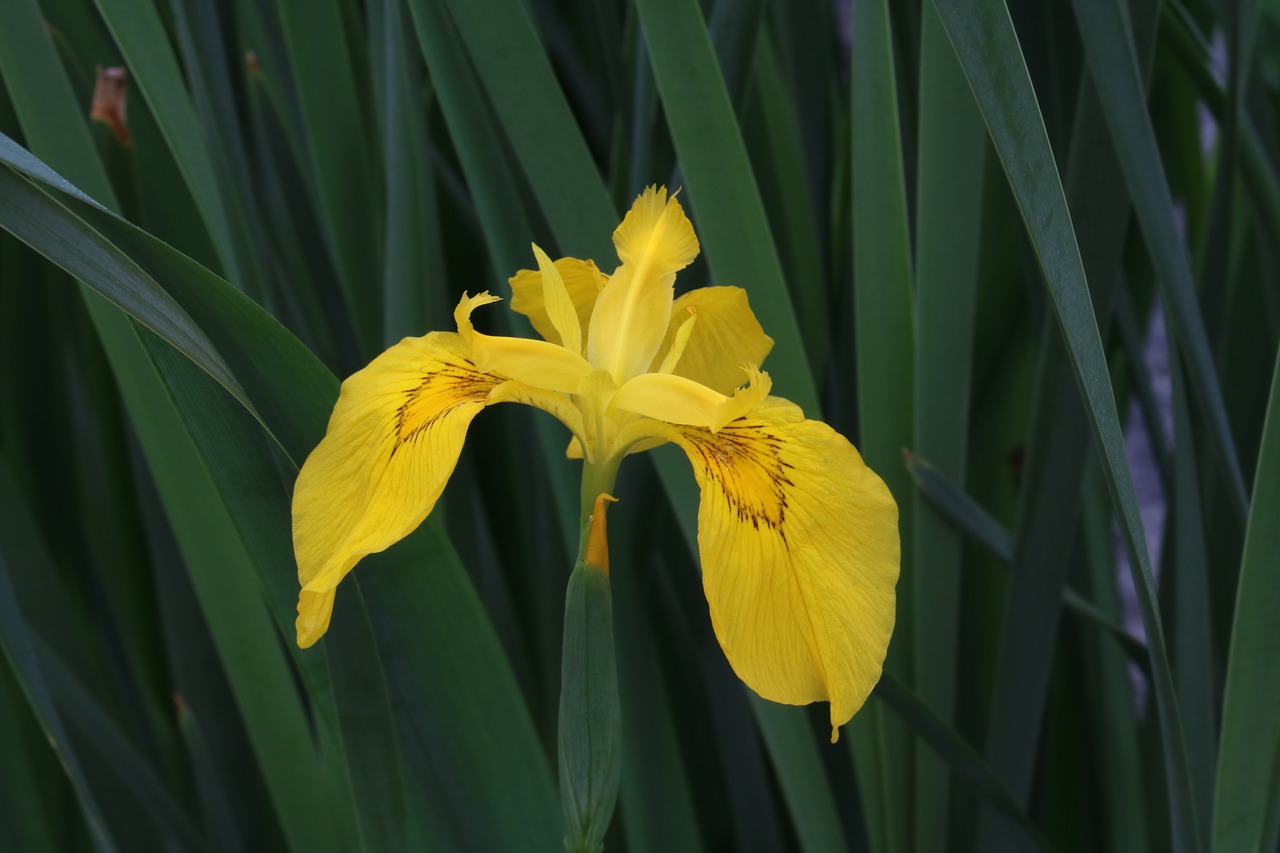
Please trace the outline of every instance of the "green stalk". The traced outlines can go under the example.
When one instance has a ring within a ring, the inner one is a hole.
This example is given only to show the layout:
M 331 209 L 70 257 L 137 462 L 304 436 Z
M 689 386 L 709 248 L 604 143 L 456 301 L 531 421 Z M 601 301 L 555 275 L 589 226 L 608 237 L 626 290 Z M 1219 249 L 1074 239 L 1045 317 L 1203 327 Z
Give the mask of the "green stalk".
M 622 751 L 621 718 L 604 514 L 607 497 L 612 490 L 621 456 L 600 464 L 584 463 L 582 482 L 582 518 L 579 554 L 568 584 L 566 596 L 559 723 L 559 761 L 561 798 L 566 830 L 564 845 L 572 853 L 592 853 L 603 850 L 603 839 L 611 820 L 618 796 Z

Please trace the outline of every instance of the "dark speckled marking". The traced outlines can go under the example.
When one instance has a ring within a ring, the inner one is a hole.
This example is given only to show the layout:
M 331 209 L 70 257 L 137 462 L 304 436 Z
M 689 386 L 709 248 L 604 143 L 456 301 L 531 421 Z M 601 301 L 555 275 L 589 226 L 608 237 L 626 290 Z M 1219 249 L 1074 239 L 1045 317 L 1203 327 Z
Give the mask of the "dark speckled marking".
M 757 428 L 728 426 L 715 435 L 706 429 L 686 428 L 682 432 L 687 441 L 689 451 L 701 458 L 706 485 L 715 484 L 722 492 L 740 522 L 751 524 L 758 531 L 763 524 L 777 533 L 785 548 L 789 548 L 785 528 L 788 500 L 787 487 L 795 486 L 788 474 L 794 467 L 780 457 L 781 438 Z
M 397 410 L 395 424 L 395 443 L 391 452 L 392 457 L 401 446 L 415 439 L 459 406 L 469 402 L 484 402 L 493 388 L 503 380 L 476 370 L 471 362 L 464 360 L 459 363 L 442 365 L 441 369 L 424 374 L 419 384 L 403 392 L 404 400 Z

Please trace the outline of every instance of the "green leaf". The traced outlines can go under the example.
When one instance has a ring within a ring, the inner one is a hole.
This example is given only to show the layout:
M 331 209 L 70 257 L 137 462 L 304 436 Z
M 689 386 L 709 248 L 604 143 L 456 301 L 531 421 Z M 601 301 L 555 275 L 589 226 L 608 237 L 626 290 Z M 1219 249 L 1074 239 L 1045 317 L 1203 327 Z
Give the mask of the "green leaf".
M 442 736 L 452 749 L 431 748 L 434 759 L 449 766 L 450 791 L 467 792 L 471 803 L 492 801 L 490 812 L 505 814 L 505 821 L 479 820 L 467 826 L 480 846 L 508 846 L 513 838 L 537 834 L 538 815 L 555 814 L 550 772 L 537 743 L 524 705 L 492 631 L 450 547 L 440 537 L 438 521 L 428 521 L 416 545 L 402 544 L 394 561 L 371 560 L 362 591 L 377 617 L 376 631 L 393 693 L 400 738 L 410 756 L 420 754 L 421 745 Z M 337 382 L 302 345 L 259 308 L 215 276 L 168 247 L 97 208 L 72 200 L 79 211 L 129 247 L 131 254 L 157 271 L 155 278 L 169 283 L 179 301 L 205 328 L 252 397 L 258 411 L 294 462 L 302 459 L 318 439 L 337 391 Z M 209 441 L 234 420 L 233 410 L 213 418 L 188 413 L 186 421 L 157 427 L 146 447 L 160 434 L 183 435 L 189 430 L 203 431 L 208 466 L 225 477 L 232 466 L 258 467 L 257 477 L 274 476 L 274 465 L 248 462 L 246 439 L 253 433 L 241 422 L 222 446 L 240 448 L 223 457 Z M 183 549 L 189 559 L 253 562 L 234 555 L 238 535 L 230 519 L 202 532 L 212 540 Z M 281 595 L 279 584 L 291 584 L 292 559 L 278 556 L 264 565 L 289 566 L 282 574 L 273 570 L 266 588 L 275 590 L 273 612 L 278 625 L 288 628 L 292 592 Z M 219 512 L 236 512 L 243 531 L 263 524 L 262 510 L 230 498 Z M 257 643 L 275 649 L 277 641 L 241 635 L 221 639 L 224 656 Z M 387 650 L 404 645 L 397 637 L 421 637 L 424 624 L 439 635 L 392 654 Z M 429 705 L 439 734 L 422 739 L 422 706 Z M 192 463 L 169 459 L 152 466 L 175 472 L 193 470 Z M 279 544 L 288 526 L 282 521 L 262 535 Z M 212 496 L 178 495 L 175 485 L 169 501 L 210 501 Z M 306 763 L 295 759 L 272 762 L 270 768 L 306 768 Z M 71 213 L 46 201 L 41 210 L 67 220 Z M 464 636 L 465 659 L 444 653 Z M 201 598 L 219 600 L 222 592 L 206 586 Z M 187 405 L 196 405 L 202 392 L 188 390 Z M 503 724 L 485 722 L 488 714 L 502 714 Z M 527 811 L 497 805 L 504 801 L 521 803 Z M 102 284 L 89 269 L 87 284 Z M 429 560 L 437 567 L 430 573 L 420 569 Z M 277 519 L 286 508 L 278 502 L 273 511 Z M 275 684 L 288 684 L 288 678 L 275 676 Z M 185 378 L 183 388 L 203 373 Z
M 756 134 L 763 137 L 756 171 L 761 183 L 761 191 L 771 218 L 810 364 L 820 376 L 828 364 L 830 347 L 828 292 L 822 285 L 824 274 L 819 225 L 808 190 L 807 168 L 798 119 L 790 91 L 786 88 L 773 40 L 765 32 L 759 40 L 756 52 L 754 97 L 751 102 L 759 114 Z M 715 6 L 717 11 L 732 4 L 722 1 Z
M 212 153 L 189 96 L 183 85 L 184 79 L 163 24 L 152 2 L 129 2 L 125 0 L 95 0 L 96 5 L 126 60 L 134 82 L 149 105 L 189 188 L 231 281 L 243 287 L 251 282 L 233 234 L 234 226 L 219 184 Z
M 159 827 L 165 830 L 169 837 L 192 849 L 201 850 L 209 849 L 203 837 L 179 804 L 174 800 L 166 783 L 139 753 L 101 705 L 50 648 L 37 638 L 33 638 L 35 651 L 55 702 L 71 724 L 79 730 L 87 743 L 93 747 Z
M 998 777 L 979 755 L 944 722 L 934 714 L 920 698 L 891 675 L 886 673 L 876 687 L 873 695 L 906 721 L 974 791 L 1012 820 L 1023 831 L 1017 847 L 1044 850 L 1045 844 L 1039 831 Z
M 638 0 L 636 6 L 665 112 L 680 161 L 701 243 L 716 283 L 741 286 L 748 291 L 754 313 L 766 319 L 766 330 L 777 342 L 768 364 L 775 390 L 814 416 L 819 410 L 817 392 L 783 273 L 742 137 L 696 0 L 673 2 Z
M 0 644 L 15 675 L 52 748 L 57 755 L 69 779 L 98 851 L 111 851 L 117 849 L 96 799 L 86 779 L 79 760 L 67 734 L 40 662 L 37 647 L 20 609 L 2 547 L 0 547 Z
M 369 298 L 368 282 L 381 279 L 378 250 L 381 228 L 375 171 L 369 152 L 373 149 L 373 124 L 367 110 L 362 108 L 362 84 L 351 62 L 350 44 L 343 24 L 339 0 L 315 0 L 305 3 L 281 0 L 277 4 L 281 29 L 294 81 L 295 93 L 304 131 L 302 138 L 311 173 L 311 180 L 330 253 L 334 259 L 358 339 L 366 355 L 375 351 L 383 338 L 378 327 L 381 313 L 376 300 Z
M 960 531 L 968 535 L 1007 565 L 1013 566 L 1015 562 L 1015 537 L 971 498 L 927 460 L 913 454 L 906 454 L 906 466 L 920 491 L 943 516 Z M 1147 648 L 1144 642 L 1131 634 L 1117 621 L 1074 589 L 1067 587 L 1062 589 L 1061 598 L 1064 606 L 1106 630 L 1123 646 L 1133 663 L 1149 671 Z
M 860 446 L 867 463 L 884 479 L 898 503 L 903 568 L 898 587 L 898 616 L 884 669 L 910 683 L 914 664 L 914 521 L 910 483 L 900 463 L 899 451 L 913 442 L 915 319 L 913 313 L 912 257 L 907 214 L 902 142 L 899 132 L 899 106 L 888 4 L 882 0 L 872 0 L 855 5 L 851 103 L 853 122 L 852 183 L 855 362 Z M 937 773 L 916 784 L 914 747 L 904 726 L 874 709 L 862 722 L 855 718 L 852 735 L 861 790 L 868 792 L 872 849 L 888 851 L 914 850 L 917 807 L 938 815 L 947 792 L 939 786 Z M 927 799 L 921 799 L 920 784 L 932 785 Z M 939 816 L 937 831 L 945 831 L 946 821 Z
M 566 597 L 558 744 L 561 801 L 566 830 L 565 847 L 573 853 L 592 853 L 603 850 L 603 839 L 611 820 L 618 794 L 620 775 L 622 729 L 609 576 L 603 568 L 579 561 L 570 576 Z
M 381 56 L 375 81 L 380 85 L 384 180 L 387 192 L 386 235 L 383 278 L 383 342 L 388 346 L 402 338 L 447 323 L 444 303 L 449 297 L 444 268 L 444 250 L 437 211 L 436 187 L 425 113 L 429 103 L 419 92 L 426 70 L 412 32 L 406 28 L 408 14 L 399 0 L 385 0 L 373 6 L 382 19 L 382 27 L 373 40 Z M 438 297 L 429 301 L 429 293 Z
M 0 170 L 0 225 L 33 247 L 46 247 L 45 254 L 57 253 L 56 263 L 82 280 L 92 279 L 101 293 L 142 324 L 167 340 L 251 409 L 252 404 L 213 345 L 194 321 L 144 270 L 81 220 L 67 212 L 52 212 L 58 203 L 15 173 L 12 167 Z M 6 165 L 22 167 L 25 161 L 13 141 L 0 135 L 0 158 Z
M 923 457 L 908 451 L 903 453 L 906 468 L 923 496 L 955 526 L 1004 562 L 1012 564 L 1014 549 L 1014 536 L 947 476 Z
M 1154 690 L 1160 721 L 1161 743 L 1167 767 L 1167 781 L 1174 840 L 1179 849 L 1196 849 L 1199 836 L 1185 743 L 1148 554 L 1106 364 L 1075 236 L 1054 160 L 1031 83 L 1008 11 L 1000 0 L 965 5 L 954 0 L 934 0 L 976 96 L 1027 228 L 1052 299 L 1072 369 L 1084 400 L 1089 422 L 1103 459 L 1103 470 L 1128 549 L 1153 665 Z
M 813 743 L 813 733 L 804 717 L 790 709 L 763 699 L 751 692 L 749 698 L 768 751 L 773 760 L 784 798 L 793 817 L 801 849 L 805 851 L 839 851 L 849 849 L 832 797 L 832 792 L 821 764 L 822 759 Z
M 1209 565 L 1206 548 L 1199 465 L 1205 464 L 1195 446 L 1191 412 L 1182 363 L 1171 345 L 1169 354 L 1174 437 L 1172 497 L 1167 522 L 1172 531 L 1172 571 L 1164 582 L 1173 586 L 1171 655 L 1185 721 L 1189 756 L 1199 813 L 1211 816 L 1213 808 L 1213 782 L 1216 759 L 1217 709 L 1215 699 L 1218 687 L 1213 650 L 1213 633 L 1210 612 Z M 1163 432 L 1162 425 L 1157 422 L 1152 431 Z M 1204 841 L 1209 842 L 1207 821 Z
M 263 599 L 254 554 L 236 525 L 235 512 L 262 511 L 258 505 L 228 501 L 185 420 L 181 399 L 203 399 L 203 422 L 207 429 L 225 432 L 237 417 L 253 424 L 239 405 L 219 396 L 211 379 L 155 338 L 130 348 L 124 344 L 135 328 L 100 299 L 89 301 L 99 332 L 109 341 L 108 351 L 143 452 L 156 483 L 221 660 L 224 665 L 268 789 L 290 845 L 337 851 L 353 833 L 344 823 L 350 815 L 334 795 L 312 742 L 302 697 L 298 694 L 273 615 Z
M 1280 515 L 1280 358 L 1276 359 L 1261 447 L 1259 454 L 1235 606 L 1227 668 L 1212 825 L 1212 850 L 1266 849 L 1280 831 L 1280 806 L 1275 799 L 1280 768 L 1280 681 L 1272 677 L 1274 662 L 1280 654 L 1280 622 L 1274 618 L 1274 603 L 1280 595 L 1280 527 L 1274 522 Z
M 586 143 L 523 5 L 517 0 L 448 0 L 449 10 L 526 177 L 564 255 L 595 259 L 604 269 L 615 252 L 607 239 L 618 216 L 596 169 Z M 525 232 L 524 243 L 533 238 L 533 232 Z
M 1145 91 L 1135 51 L 1128 11 L 1117 2 L 1078 2 L 1074 4 L 1089 64 L 1095 79 L 1105 81 L 1098 92 L 1140 225 L 1170 319 L 1171 329 L 1187 362 L 1190 383 L 1222 463 L 1230 494 L 1242 518 L 1247 511 L 1247 495 L 1208 341 L 1199 309 L 1187 253 L 1177 229 L 1173 202 L 1161 164 L 1160 153 L 1146 107 Z
M 1108 772 L 1101 775 L 1098 786 L 1102 828 L 1099 834 L 1108 840 L 1110 850 L 1143 850 L 1152 848 L 1149 803 L 1160 791 L 1150 792 L 1140 733 L 1129 714 L 1115 714 L 1113 708 L 1133 708 L 1136 696 L 1130 668 L 1119 648 L 1105 634 L 1097 633 L 1083 647 L 1087 682 L 1081 693 L 1088 698 L 1083 711 L 1096 733 L 1096 745 L 1090 753 L 1106 758 Z M 1089 464 L 1082 491 L 1085 497 L 1081 513 L 1085 564 L 1084 588 L 1106 616 L 1122 613 L 1114 548 L 1114 528 L 1097 464 Z
M 966 477 L 973 334 L 981 224 L 983 174 L 987 151 L 985 129 L 935 10 L 925 7 L 922 20 L 916 203 L 916 327 L 914 369 L 914 449 L 961 483 Z M 916 694 L 944 721 L 953 722 L 955 713 L 961 595 L 962 540 L 956 531 L 916 492 L 913 514 L 913 671 Z M 948 820 L 950 776 L 945 765 L 927 752 L 917 751 L 917 851 L 943 848 L 951 831 Z

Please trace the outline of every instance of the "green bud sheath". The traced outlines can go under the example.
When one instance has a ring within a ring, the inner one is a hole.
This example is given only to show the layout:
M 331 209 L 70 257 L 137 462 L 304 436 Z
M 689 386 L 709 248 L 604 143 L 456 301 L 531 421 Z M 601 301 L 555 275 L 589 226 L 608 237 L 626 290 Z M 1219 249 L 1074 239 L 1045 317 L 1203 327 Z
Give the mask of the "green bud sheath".
M 561 798 L 566 828 L 565 847 L 573 853 L 602 850 L 604 836 L 614 811 L 619 787 L 621 752 L 621 727 L 609 575 L 602 568 L 579 561 L 569 579 L 566 599 L 559 723 L 559 762 Z

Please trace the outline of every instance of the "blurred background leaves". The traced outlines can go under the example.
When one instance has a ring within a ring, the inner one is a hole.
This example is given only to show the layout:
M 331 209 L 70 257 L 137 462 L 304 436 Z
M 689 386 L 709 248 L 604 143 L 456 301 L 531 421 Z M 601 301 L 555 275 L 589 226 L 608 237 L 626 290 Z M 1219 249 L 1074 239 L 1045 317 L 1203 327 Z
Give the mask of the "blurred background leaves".
M 577 524 L 576 471 L 557 423 L 528 410 L 486 412 L 438 509 L 413 537 L 366 562 L 342 589 L 330 638 L 303 653 L 291 642 L 296 583 L 288 523 L 292 478 L 323 430 L 340 380 L 398 338 L 446 327 L 462 290 L 507 293 L 506 277 L 534 263 L 528 243 L 609 266 L 617 216 L 646 183 L 682 185 L 704 252 L 681 285 L 739 284 L 777 345 L 766 365 L 778 391 L 848 434 L 894 491 L 903 515 L 898 624 L 881 686 L 833 748 L 820 709 L 785 708 L 752 697 L 730 671 L 710 630 L 695 558 L 694 485 L 682 462 L 661 450 L 627 462 L 611 517 L 623 756 L 620 803 L 607 850 L 1280 850 L 1280 540 L 1280 169 L 1280 6 L 1273 2 L 954 0 L 550 2 L 546 0 L 5 0 L 0 6 L 0 754 L 0 848 L 20 850 L 558 850 L 563 835 L 554 766 L 564 594 Z

